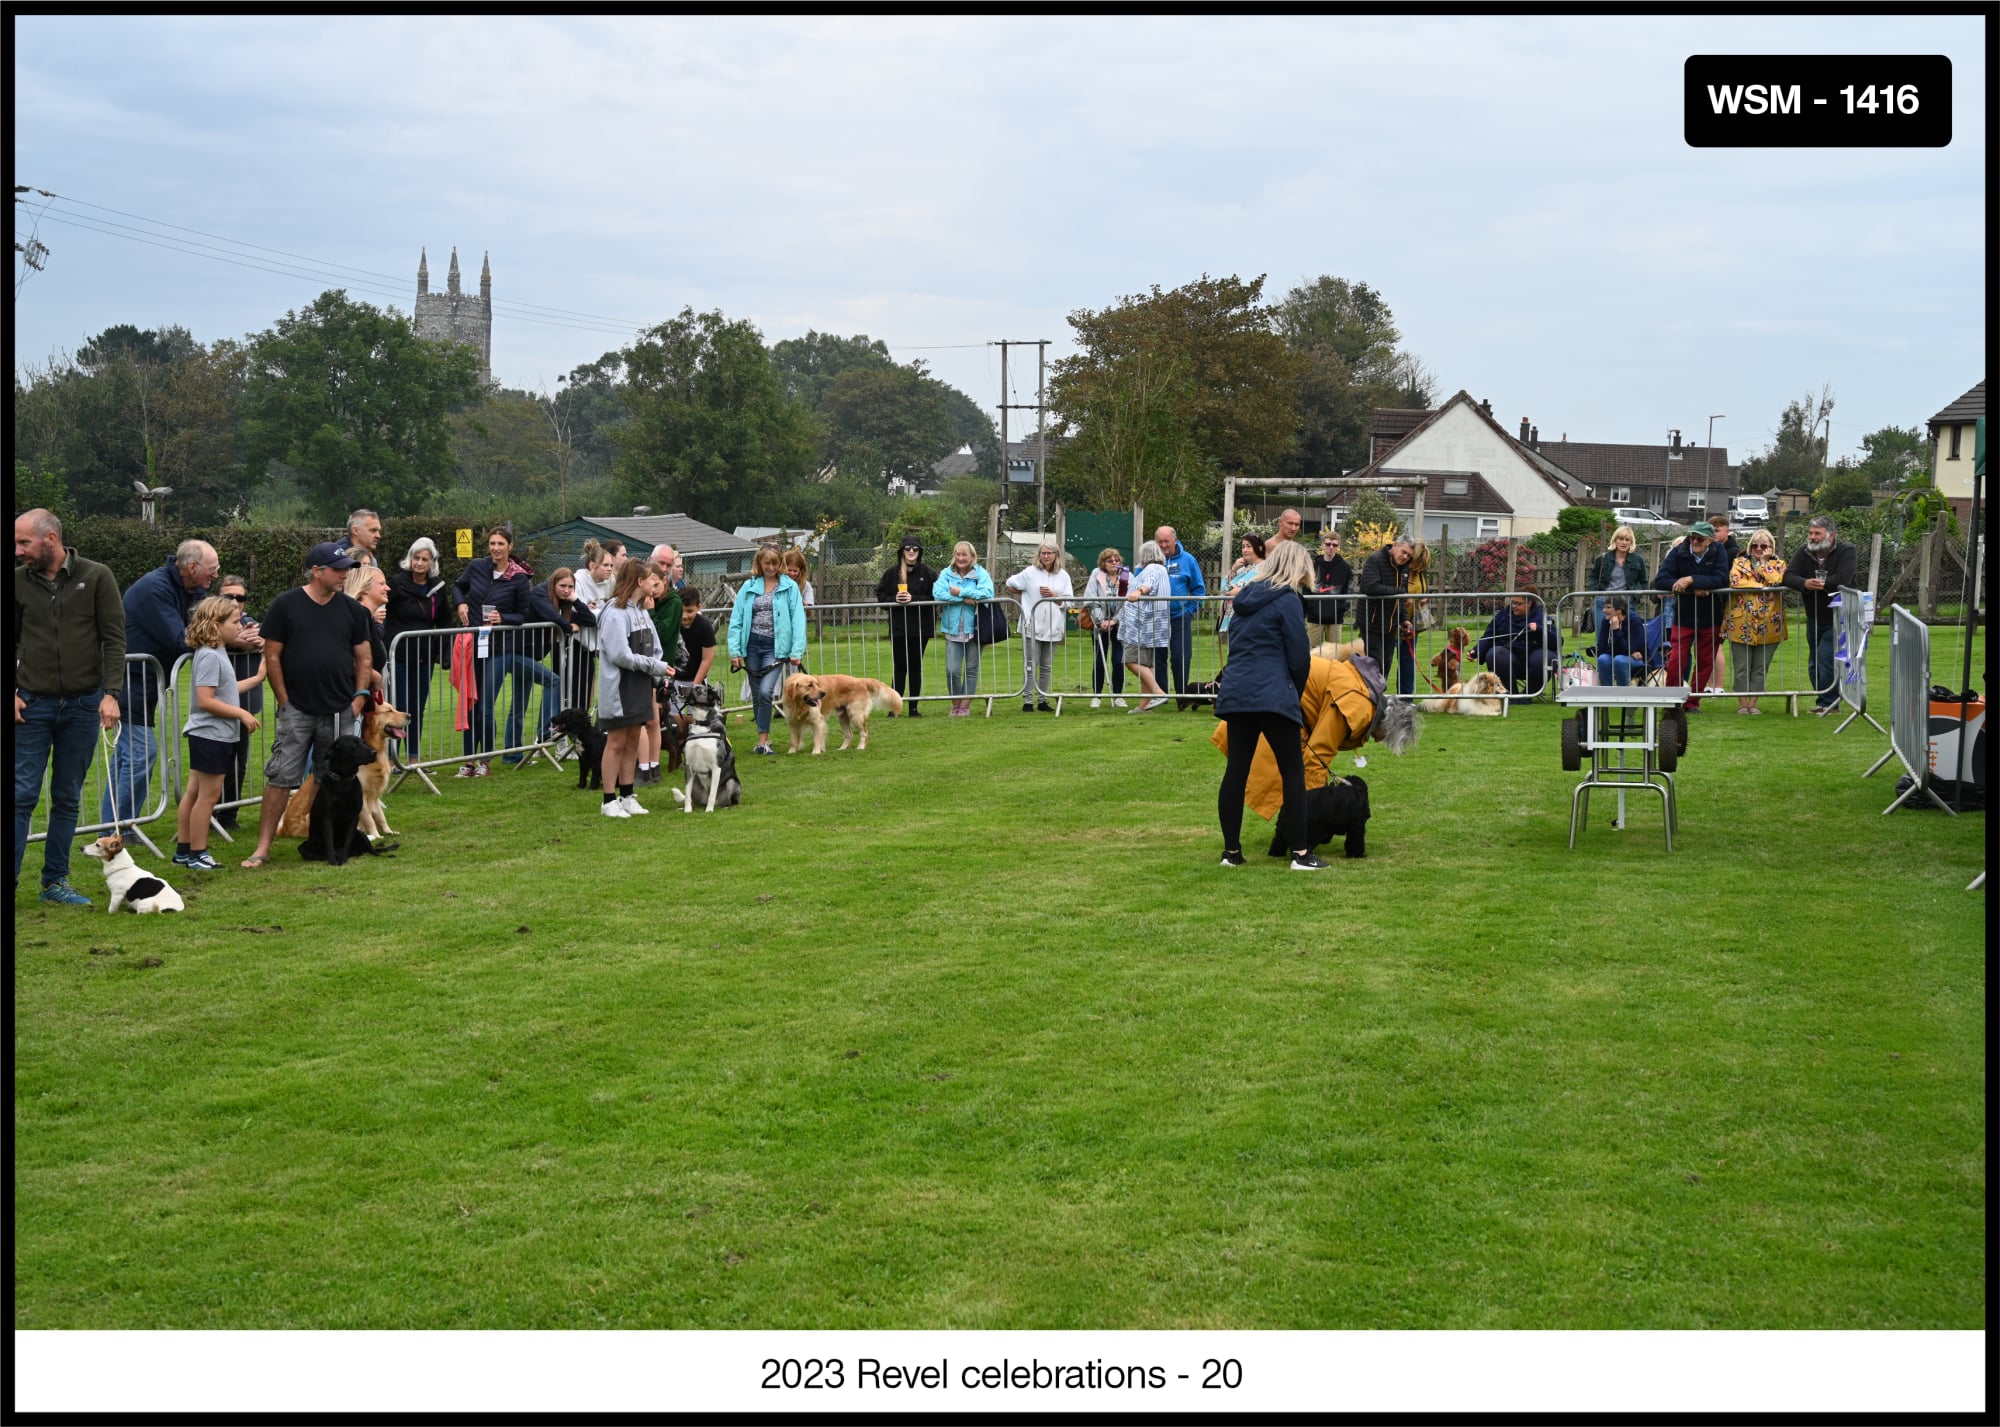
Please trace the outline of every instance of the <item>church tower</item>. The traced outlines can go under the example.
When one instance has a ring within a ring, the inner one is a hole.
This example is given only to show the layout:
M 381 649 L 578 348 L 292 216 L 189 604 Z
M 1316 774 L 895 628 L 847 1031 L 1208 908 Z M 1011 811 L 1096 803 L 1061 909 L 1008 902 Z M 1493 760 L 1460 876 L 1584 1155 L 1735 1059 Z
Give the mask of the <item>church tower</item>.
M 483 260 L 479 295 L 475 298 L 463 292 L 455 245 L 451 252 L 445 293 L 430 292 L 427 250 L 420 250 L 414 318 L 417 335 L 426 339 L 469 346 L 479 355 L 479 377 L 482 385 L 492 386 L 490 351 L 492 313 L 490 259 Z

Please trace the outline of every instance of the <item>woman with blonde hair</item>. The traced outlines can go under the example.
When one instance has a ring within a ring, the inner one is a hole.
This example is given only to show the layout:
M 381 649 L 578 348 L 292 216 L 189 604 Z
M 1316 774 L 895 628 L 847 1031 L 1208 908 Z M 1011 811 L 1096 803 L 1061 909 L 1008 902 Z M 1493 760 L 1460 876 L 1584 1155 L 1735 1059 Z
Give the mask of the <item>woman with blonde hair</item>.
M 345 594 L 363 605 L 370 618 L 369 635 L 372 665 L 369 681 L 379 704 L 384 689 L 388 647 L 385 627 L 390 591 L 388 578 L 379 566 L 372 564 L 358 564 L 348 571 L 344 587 Z
M 1728 608 L 1721 622 L 1720 637 L 1729 643 L 1732 677 L 1741 715 L 1761 715 L 1758 697 L 1766 687 L 1768 669 L 1779 646 L 1788 637 L 1781 591 L 1787 563 L 1777 557 L 1775 539 L 1767 529 L 1752 532 L 1745 551 L 1732 562 Z
M 185 643 L 194 652 L 191 664 L 194 707 L 182 729 L 189 751 L 187 786 L 177 808 L 176 850 L 172 859 L 176 865 L 202 871 L 218 870 L 221 864 L 206 851 L 212 810 L 224 791 L 224 780 L 235 768 L 237 747 L 260 728 L 260 719 L 242 706 L 242 693 L 261 684 L 265 677 L 261 659 L 253 676 L 239 677 L 225 646 L 240 635 L 244 611 L 240 601 L 218 595 L 202 599 L 186 624 Z
M 760 548 L 753 558 L 753 575 L 740 587 L 731 615 L 727 636 L 731 672 L 748 671 L 758 736 L 752 754 L 775 755 L 771 740 L 772 711 L 786 678 L 802 664 L 807 644 L 803 597 L 795 581 L 785 573 L 780 551 L 769 545 Z
M 1105 547 L 1100 554 L 1083 592 L 1085 608 L 1091 619 L 1094 644 L 1092 708 L 1100 707 L 1105 688 L 1106 672 L 1110 672 L 1114 707 L 1123 708 L 1124 671 L 1118 628 L 1122 554 L 1116 547 Z
M 1053 690 L 1053 659 L 1065 635 L 1066 621 L 1063 602 L 1073 597 L 1073 587 L 1056 544 L 1042 543 L 1033 564 L 1005 580 L 1006 586 L 1020 594 L 1028 668 L 1024 688 L 1023 712 L 1054 711 L 1046 699 Z
M 995 591 L 989 574 L 979 565 L 971 542 L 962 540 L 955 545 L 951 564 L 935 580 L 932 593 L 939 605 L 938 627 L 946 641 L 946 670 L 948 691 L 952 698 L 951 717 L 970 717 L 972 696 L 976 695 L 981 652 L 978 640 L 977 605 L 994 597 Z
M 1218 794 L 1218 817 L 1224 841 L 1221 866 L 1242 867 L 1241 831 L 1247 783 L 1260 738 L 1270 748 L 1283 785 L 1282 831 L 1294 870 L 1318 871 L 1328 865 L 1314 854 L 1307 835 L 1305 770 L 1303 761 L 1301 695 L 1311 672 L 1311 655 L 1302 594 L 1312 586 L 1315 574 L 1311 556 L 1295 541 L 1274 542 L 1254 578 L 1235 596 L 1230 658 L 1215 705 L 1216 716 L 1227 726 L 1227 762 Z
M 1620 525 L 1613 532 L 1609 548 L 1591 564 L 1589 589 L 1605 592 L 1593 602 L 1593 631 L 1602 626 L 1607 596 L 1619 593 L 1629 596 L 1649 588 L 1645 559 L 1636 551 L 1636 538 L 1630 525 Z M 1627 617 L 1637 619 L 1637 610 Z

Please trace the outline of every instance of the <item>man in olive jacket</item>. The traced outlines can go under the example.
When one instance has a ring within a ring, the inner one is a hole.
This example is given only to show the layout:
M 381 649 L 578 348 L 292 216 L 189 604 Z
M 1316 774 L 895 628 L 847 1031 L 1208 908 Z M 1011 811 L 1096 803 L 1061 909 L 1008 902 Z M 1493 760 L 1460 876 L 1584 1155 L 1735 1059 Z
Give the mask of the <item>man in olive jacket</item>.
M 117 727 L 120 717 L 119 690 L 125 667 L 125 626 L 121 593 L 110 570 L 63 547 L 61 521 L 47 509 L 34 509 L 16 518 L 15 535 L 17 560 L 13 607 L 15 756 L 13 882 L 17 888 L 33 812 L 40 797 L 44 775 L 53 761 L 41 901 L 59 905 L 90 906 L 90 900 L 69 886 L 69 858 L 79 817 L 81 793 L 101 731 Z

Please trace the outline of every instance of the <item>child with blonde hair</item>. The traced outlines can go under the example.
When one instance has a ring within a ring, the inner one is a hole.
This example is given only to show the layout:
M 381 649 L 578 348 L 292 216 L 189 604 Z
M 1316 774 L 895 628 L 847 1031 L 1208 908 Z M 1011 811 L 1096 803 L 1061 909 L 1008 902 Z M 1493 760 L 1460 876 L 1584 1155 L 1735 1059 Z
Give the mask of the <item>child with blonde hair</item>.
M 175 864 L 195 870 L 219 870 L 221 864 L 206 851 L 211 814 L 222 793 L 225 776 L 234 769 L 237 741 L 260 728 L 260 720 L 241 706 L 240 693 L 256 687 L 266 678 L 262 661 L 253 675 L 239 679 L 224 647 L 241 632 L 242 604 L 234 600 L 213 595 L 199 602 L 188 622 L 184 641 L 193 650 L 192 671 L 194 707 L 183 729 L 189 748 L 189 779 L 177 811 Z

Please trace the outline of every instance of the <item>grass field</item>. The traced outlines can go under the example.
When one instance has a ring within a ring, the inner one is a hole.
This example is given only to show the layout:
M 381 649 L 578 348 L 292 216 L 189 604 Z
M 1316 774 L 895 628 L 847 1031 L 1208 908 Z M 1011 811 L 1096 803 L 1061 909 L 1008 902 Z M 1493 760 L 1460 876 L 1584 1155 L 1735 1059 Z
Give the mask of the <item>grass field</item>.
M 18 1328 L 1048 1327 L 1976 1328 L 1985 1326 L 1985 898 L 1963 888 L 1986 859 L 1985 817 L 1884 809 L 1894 774 L 1860 778 L 1887 740 L 1816 719 L 1738 719 L 1720 699 L 1696 717 L 1680 776 L 1681 840 L 1665 853 L 1656 800 L 1615 833 L 1603 803 L 1573 852 L 1552 706 L 1497 720 L 1430 718 L 1414 755 L 1371 754 L 1370 858 L 1307 877 L 1256 854 L 1243 870 L 1218 869 L 1211 720 L 1193 712 L 878 721 L 868 754 L 741 761 L 745 806 L 707 818 L 678 815 L 657 788 L 650 819 L 614 822 L 546 765 L 392 798 L 399 854 L 337 870 L 301 863 L 288 843 L 266 872 L 177 873 L 186 916 L 113 919 L 34 903 L 35 849 L 14 911 L 15 1321 Z M 92 863 L 76 879 L 103 904 Z

